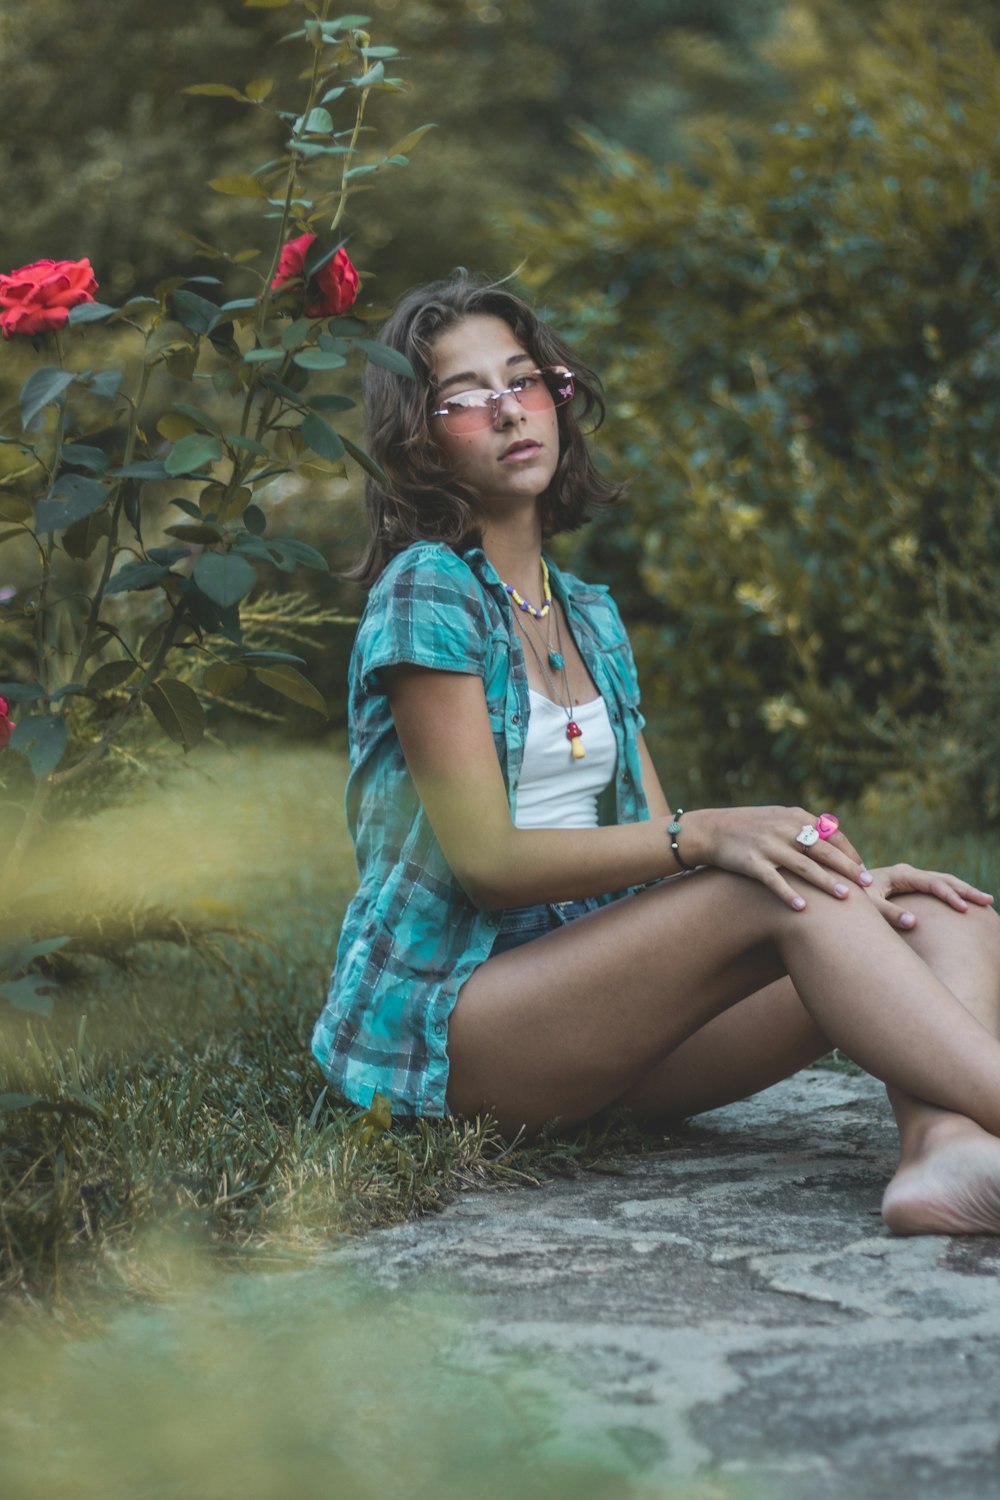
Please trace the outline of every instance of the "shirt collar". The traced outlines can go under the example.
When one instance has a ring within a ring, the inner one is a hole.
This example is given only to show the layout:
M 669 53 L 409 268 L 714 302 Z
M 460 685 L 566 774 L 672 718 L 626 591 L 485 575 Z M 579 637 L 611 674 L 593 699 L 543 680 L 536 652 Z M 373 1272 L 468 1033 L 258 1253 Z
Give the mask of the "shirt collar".
M 569 574 L 564 574 L 549 556 L 545 554 L 545 560 L 548 566 L 552 591 L 564 606 L 594 598 L 594 591 Z M 481 547 L 473 547 L 462 554 L 464 560 L 484 583 L 503 594 L 504 586 L 497 572 Z

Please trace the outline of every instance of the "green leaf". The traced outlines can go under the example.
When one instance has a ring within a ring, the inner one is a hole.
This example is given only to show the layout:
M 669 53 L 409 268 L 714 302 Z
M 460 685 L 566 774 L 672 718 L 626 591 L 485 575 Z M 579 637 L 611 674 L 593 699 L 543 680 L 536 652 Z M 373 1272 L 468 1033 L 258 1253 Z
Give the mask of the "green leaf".
M 268 195 L 266 191 L 256 178 L 247 173 L 236 173 L 220 178 L 209 180 L 208 185 L 215 191 L 226 195 L 255 198 L 267 199 Z
M 292 0 L 244 0 L 244 4 L 245 8 L 275 9 L 288 7 Z
M 269 457 L 269 451 L 265 445 L 252 438 L 236 434 L 224 434 L 224 442 L 231 446 L 264 458 Z
M 49 404 L 57 400 L 76 378 L 74 374 L 53 366 L 44 366 L 30 375 L 23 385 L 19 400 L 22 425 L 25 431 L 36 416 Z
M 222 428 L 210 415 L 204 408 L 184 401 L 174 401 L 173 410 L 189 418 L 197 424 L 200 429 L 212 431 L 218 436 L 222 436 Z
M 329 562 L 319 550 L 298 538 L 277 537 L 268 539 L 266 545 L 276 557 L 277 565 L 283 570 L 287 571 L 296 566 L 303 566 L 329 573 Z
M 329 370 L 343 367 L 346 363 L 346 359 L 341 355 L 334 352 L 317 349 L 305 349 L 293 354 L 293 363 L 301 368 L 308 370 Z
M 204 519 L 204 514 L 198 505 L 191 501 L 182 497 L 171 499 L 170 504 L 180 508 L 183 512 L 196 521 L 200 521 Z
M 19 940 L 4 945 L 0 950 L 0 973 L 15 973 L 24 968 L 36 958 L 43 957 L 64 947 L 71 940 L 67 935 L 35 942 L 28 940 Z
M 89 303 L 79 304 L 69 310 L 68 322 L 70 326 L 77 326 L 105 320 L 117 313 L 119 309 L 112 306 L 94 301 Z
M 413 149 L 429 132 L 438 127 L 433 123 L 429 123 L 413 130 L 396 142 L 386 154 L 390 158 L 397 155 L 408 156 Z
M 87 692 L 101 693 L 113 690 L 121 686 L 133 676 L 137 669 L 137 664 L 130 660 L 116 660 L 102 664 L 96 669 L 87 682 Z
M 115 478 L 134 478 L 146 480 L 165 479 L 171 476 L 160 460 L 146 460 L 130 464 L 111 472 L 110 477 Z
M 96 372 L 88 377 L 79 377 L 80 383 L 85 385 L 95 395 L 103 399 L 112 400 L 116 398 L 120 390 L 123 379 L 123 372 L 114 368 Z
M 209 334 L 221 321 L 221 314 L 217 305 L 195 293 L 185 289 L 177 289 L 170 295 L 175 315 L 182 324 L 196 334 Z
M 356 402 L 350 398 L 334 394 L 319 394 L 308 399 L 307 404 L 310 408 L 317 410 L 342 412 L 356 407 Z
M 266 532 L 266 515 L 256 504 L 249 504 L 243 514 L 243 523 L 247 530 L 254 535 L 261 536 Z
M 344 444 L 338 433 L 322 418 L 313 413 L 304 418 L 300 429 L 303 437 L 311 448 L 322 457 L 334 462 L 344 456 L 345 450 Z
M 377 463 L 361 448 L 345 437 L 341 438 L 349 455 L 385 490 L 390 490 L 390 483 L 388 478 Z
M 407 357 L 400 352 L 375 340 L 359 339 L 356 344 L 364 350 L 373 364 L 413 380 L 417 378 Z
M 214 695 L 228 697 L 241 688 L 248 677 L 248 669 L 244 666 L 227 662 L 214 662 L 204 671 L 203 680 L 205 688 Z
M 347 14 L 333 20 L 328 20 L 322 23 L 323 31 L 335 34 L 345 30 L 351 30 L 367 26 L 371 21 L 371 16 L 356 14 Z
M 332 102 L 341 96 L 346 92 L 347 85 L 342 85 L 331 88 L 323 95 L 320 102 L 324 104 Z
M 203 521 L 199 523 L 176 523 L 165 528 L 166 534 L 175 537 L 179 540 L 191 543 L 205 545 L 212 545 L 221 542 L 224 538 L 224 533 L 218 528 Z
M 206 552 L 201 555 L 196 562 L 193 575 L 199 589 L 212 601 L 223 608 L 235 605 L 251 591 L 256 582 L 256 571 L 246 559 L 233 552 L 226 553 Z
M 44 1102 L 43 1096 L 33 1094 L 15 1093 L 0 1094 L 0 1111 L 7 1112 L 12 1112 Z
M 180 90 L 186 94 L 219 97 L 227 97 L 246 102 L 246 97 L 240 91 L 229 85 L 213 83 L 208 83 L 187 86 Z
M 251 666 L 264 666 L 276 663 L 281 663 L 297 665 L 305 665 L 305 659 L 291 653 L 276 651 L 251 651 L 242 654 L 238 659 L 239 662 Z
M 314 327 L 314 319 L 304 317 L 295 320 L 282 330 L 280 340 L 282 347 L 286 350 L 293 350 L 304 342 Z
M 176 743 L 180 744 L 186 753 L 202 740 L 205 730 L 205 714 L 196 694 L 189 685 L 177 679 L 161 678 L 145 694 L 145 700 L 164 732 Z
M 67 555 L 77 560 L 85 560 L 90 557 L 100 541 L 110 535 L 111 519 L 107 508 L 101 508 L 70 526 L 62 533 L 61 544 Z
M 67 745 L 67 727 L 65 719 L 57 714 L 30 716 L 20 719 L 9 742 L 10 746 L 23 754 L 28 760 L 36 779 L 43 779 L 58 766 Z
M 286 357 L 283 349 L 267 348 L 257 348 L 244 353 L 243 363 L 279 363 Z
M 378 62 L 373 68 L 358 78 L 351 80 L 351 84 L 356 88 L 368 88 L 376 86 L 384 81 L 385 74 L 384 63 Z
M 125 564 L 109 581 L 105 587 L 105 596 L 153 587 L 158 584 L 168 571 L 168 568 L 157 562 L 137 561 Z
M 40 684 L 36 683 L 6 682 L 0 682 L 0 696 L 4 696 L 13 703 L 24 702 L 33 702 L 43 700 L 46 695 Z
M 102 449 L 81 443 L 73 443 L 65 446 L 63 450 L 63 458 L 65 463 L 72 466 L 86 469 L 91 472 L 102 473 L 106 471 L 109 462 L 108 457 Z
M 319 691 L 292 665 L 280 665 L 278 666 L 254 669 L 254 674 L 261 683 L 271 688 L 289 699 L 317 712 L 325 718 L 329 717 L 326 703 Z
M 333 133 L 333 121 L 328 111 L 321 107 L 314 107 L 307 118 L 301 122 L 297 122 L 296 131 L 300 130 L 304 133 L 326 135 Z
M 52 981 L 42 976 L 28 975 L 15 980 L 0 983 L 0 999 L 5 1000 L 16 1009 L 50 1018 L 53 1012 L 54 1004 L 50 991 L 55 987 Z M 45 1103 L 35 1096 L 30 1099 L 30 1103 L 20 1107 L 36 1107 L 40 1103 Z M 25 1096 L 0 1096 L 0 1100 L 9 1097 L 26 1097 Z
M 195 473 L 208 464 L 216 462 L 222 457 L 222 445 L 218 438 L 198 432 L 182 439 L 172 447 L 164 462 L 164 466 L 169 476 Z
M 270 95 L 274 87 L 274 80 L 269 78 L 258 78 L 247 83 L 245 90 L 246 96 L 255 103 L 260 103 Z
M 108 491 L 99 480 L 72 473 L 63 473 L 57 479 L 52 494 L 37 505 L 35 516 L 36 529 L 41 533 L 52 532 L 67 527 L 100 509 L 107 498 Z

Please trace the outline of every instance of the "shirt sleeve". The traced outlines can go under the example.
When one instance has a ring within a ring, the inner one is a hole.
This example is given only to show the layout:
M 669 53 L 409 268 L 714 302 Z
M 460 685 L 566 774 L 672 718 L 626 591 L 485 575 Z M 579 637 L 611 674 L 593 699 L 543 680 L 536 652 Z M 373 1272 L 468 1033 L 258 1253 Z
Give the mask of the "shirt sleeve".
M 393 559 L 372 589 L 359 630 L 356 646 L 362 683 L 367 693 L 382 693 L 386 689 L 379 673 L 386 667 L 408 664 L 438 670 L 484 676 L 489 630 L 481 587 L 467 563 L 448 548 L 437 544 L 417 544 Z

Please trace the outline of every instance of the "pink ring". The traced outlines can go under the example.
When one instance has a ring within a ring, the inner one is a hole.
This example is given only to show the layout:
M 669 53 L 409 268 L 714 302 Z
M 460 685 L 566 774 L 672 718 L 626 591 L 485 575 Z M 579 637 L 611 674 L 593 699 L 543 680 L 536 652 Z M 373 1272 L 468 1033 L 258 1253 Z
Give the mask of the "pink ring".
M 833 813 L 823 813 L 818 816 L 815 824 L 820 840 L 827 841 L 839 830 L 839 820 Z

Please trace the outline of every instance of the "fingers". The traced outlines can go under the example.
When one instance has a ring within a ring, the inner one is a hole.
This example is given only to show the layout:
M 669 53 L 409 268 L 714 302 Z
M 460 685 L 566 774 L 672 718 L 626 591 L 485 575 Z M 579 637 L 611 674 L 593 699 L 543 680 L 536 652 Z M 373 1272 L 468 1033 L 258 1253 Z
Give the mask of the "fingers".
M 859 853 L 851 842 L 839 829 L 830 839 L 818 841 L 809 848 L 808 857 L 813 863 L 822 863 L 839 874 L 852 882 L 866 887 L 871 884 L 871 878 Z M 816 822 L 807 813 L 807 821 Z
M 977 888 L 960 878 L 944 872 L 920 870 L 910 865 L 900 864 L 881 872 L 877 891 L 868 893 L 893 927 L 910 930 L 917 924 L 917 915 L 907 910 L 903 901 L 887 899 L 892 896 L 899 897 L 914 893 L 932 896 L 959 913 L 967 911 L 970 905 L 989 908 L 994 900 L 992 895 Z

